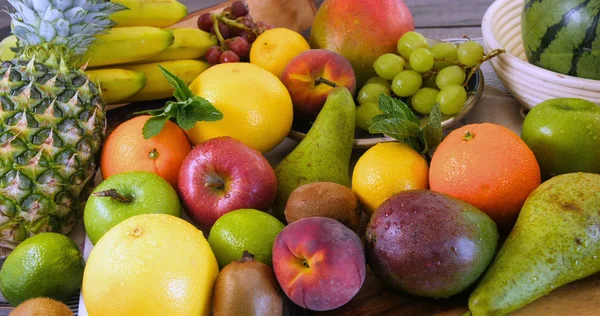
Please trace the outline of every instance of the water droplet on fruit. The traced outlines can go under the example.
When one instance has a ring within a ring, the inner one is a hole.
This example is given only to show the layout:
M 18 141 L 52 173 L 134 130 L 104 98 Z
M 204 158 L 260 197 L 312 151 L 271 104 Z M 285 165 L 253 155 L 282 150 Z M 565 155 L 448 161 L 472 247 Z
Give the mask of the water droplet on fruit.
M 385 212 L 384 215 L 385 217 L 389 217 L 390 213 L 389 211 L 387 212 Z
M 226 193 L 225 196 L 225 198 L 230 198 L 231 196 L 231 194 L 230 193 Z
M 384 227 L 385 229 L 389 229 L 390 226 L 390 222 L 389 221 L 385 223 Z
M 457 249 L 455 247 L 451 247 L 451 250 L 455 253 L 457 253 Z
M 595 255 L 594 254 L 593 259 L 597 259 L 597 256 Z
M 441 265 L 441 261 L 438 260 L 436 263 L 436 265 L 440 266 Z
M 534 282 L 535 281 L 538 281 L 538 277 L 533 277 Z

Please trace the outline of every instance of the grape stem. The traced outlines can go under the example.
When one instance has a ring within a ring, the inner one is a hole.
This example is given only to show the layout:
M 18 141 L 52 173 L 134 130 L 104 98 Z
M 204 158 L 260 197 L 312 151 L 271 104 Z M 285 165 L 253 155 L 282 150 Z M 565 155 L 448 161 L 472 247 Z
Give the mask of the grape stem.
M 466 87 L 468 83 L 474 74 L 480 67 L 483 63 L 484 62 L 489 60 L 492 58 L 496 57 L 505 52 L 505 50 L 503 49 L 497 49 L 492 51 L 488 54 L 484 56 L 482 60 L 476 65 L 470 69 L 469 74 L 467 78 L 463 84 L 463 87 Z
M 226 24 L 229 26 L 245 30 L 254 32 L 254 30 L 234 20 L 228 18 L 222 15 L 218 14 L 217 16 L 216 14 L 217 19 Z
M 213 29 L 216 35 L 221 47 L 224 48 L 225 46 L 225 41 L 220 31 L 219 26 L 219 19 L 218 19 L 216 14 L 214 14 L 212 15 L 213 25 Z
M 339 86 L 336 83 L 320 76 L 315 79 L 315 85 L 321 84 L 322 83 L 330 86 L 335 88 L 335 87 Z

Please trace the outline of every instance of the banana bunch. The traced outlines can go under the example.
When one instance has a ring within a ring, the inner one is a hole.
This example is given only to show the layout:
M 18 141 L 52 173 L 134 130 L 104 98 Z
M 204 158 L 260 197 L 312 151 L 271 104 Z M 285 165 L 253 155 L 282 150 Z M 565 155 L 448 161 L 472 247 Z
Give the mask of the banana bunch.
M 105 104 L 113 104 L 160 99 L 171 97 L 174 90 L 158 69 L 159 64 L 182 79 L 188 84 L 211 65 L 201 59 L 210 47 L 217 44 L 216 38 L 207 32 L 193 28 L 176 28 L 170 27 L 188 15 L 186 6 L 176 0 L 110 0 L 129 8 L 126 10 L 114 13 L 111 18 L 116 24 L 107 34 L 98 35 L 96 40 L 88 49 L 82 60 L 87 65 L 85 71 L 89 78 L 99 84 Z M 16 47 L 18 41 L 12 35 L 0 41 L 0 60 L 8 60 L 15 56 L 10 47 Z

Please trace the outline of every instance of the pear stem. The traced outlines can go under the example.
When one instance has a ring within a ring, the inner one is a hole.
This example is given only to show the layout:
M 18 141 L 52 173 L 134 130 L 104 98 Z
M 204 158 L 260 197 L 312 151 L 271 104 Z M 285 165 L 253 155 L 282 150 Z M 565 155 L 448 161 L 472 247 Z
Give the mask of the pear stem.
M 118 193 L 116 189 L 111 189 L 107 190 L 94 193 L 93 195 L 99 197 L 109 197 L 117 201 L 125 203 L 131 203 L 132 199 L 129 198 L 119 193 Z
M 322 83 L 330 86 L 335 88 L 335 87 L 339 86 L 336 83 L 320 76 L 315 79 L 315 84 L 317 85 Z

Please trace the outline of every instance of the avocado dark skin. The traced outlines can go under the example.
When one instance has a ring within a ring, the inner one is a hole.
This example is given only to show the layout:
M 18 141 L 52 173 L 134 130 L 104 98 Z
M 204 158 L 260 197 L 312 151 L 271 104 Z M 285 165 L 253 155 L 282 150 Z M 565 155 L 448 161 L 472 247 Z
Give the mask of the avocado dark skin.
M 498 231 L 495 223 L 486 214 L 469 204 L 444 194 L 426 190 L 411 190 L 399 193 L 390 198 L 377 209 L 371 218 L 366 230 L 367 252 L 367 260 L 374 274 L 385 284 L 393 289 L 417 296 L 437 298 L 445 298 L 458 294 L 474 283 L 484 271 L 490 262 L 495 252 L 498 239 Z

